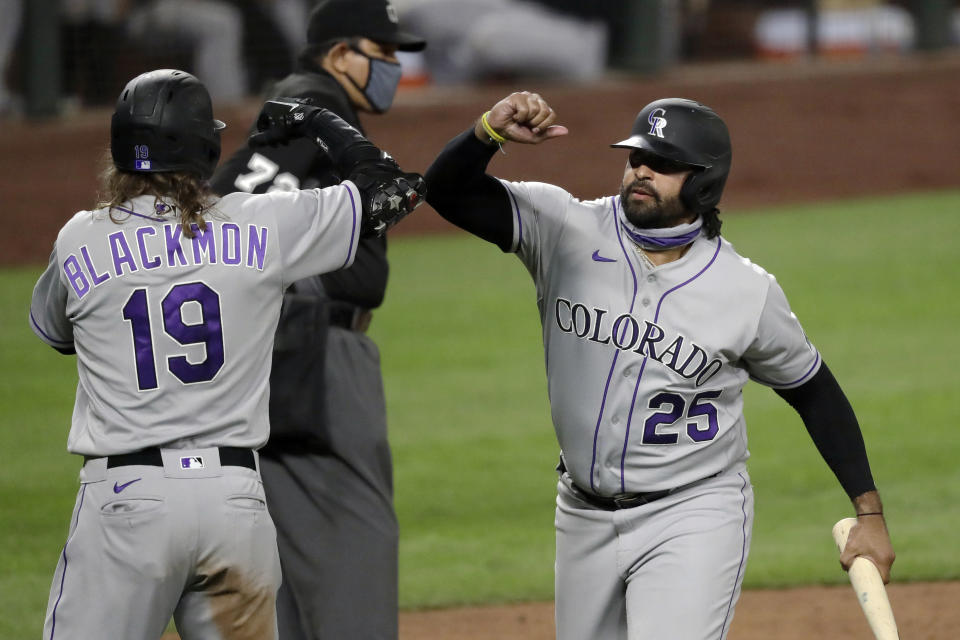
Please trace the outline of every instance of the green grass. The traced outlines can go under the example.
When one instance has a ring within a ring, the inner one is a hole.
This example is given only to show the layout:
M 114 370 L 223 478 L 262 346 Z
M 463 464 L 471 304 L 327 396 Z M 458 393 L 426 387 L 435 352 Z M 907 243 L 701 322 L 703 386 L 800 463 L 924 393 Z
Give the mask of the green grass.
M 473 237 L 458 235 L 396 239 L 391 243 L 391 282 L 385 307 L 376 315 L 371 333 L 381 346 L 396 472 L 396 502 L 401 525 L 401 601 L 406 608 L 548 598 L 552 597 L 554 468 L 558 451 L 549 417 L 540 333 L 533 286 L 520 261 Z M 893 576 L 897 581 L 960 578 L 960 547 L 951 543 L 960 524 L 960 480 L 956 357 L 960 352 L 959 253 L 954 239 L 960 234 L 960 191 L 725 215 L 724 234 L 741 252 L 777 276 L 812 341 L 820 348 L 858 412 L 898 554 Z M 0 271 L 0 451 L 5 452 L 0 477 L 0 638 L 35 637 L 39 632 L 49 583 L 74 503 L 78 462 L 64 451 L 77 373 L 73 359 L 60 356 L 31 336 L 25 315 L 39 267 Z M 796 414 L 769 389 L 749 384 L 746 402 L 757 510 L 753 547 L 745 581 L 748 587 L 844 581 L 830 535 L 832 522 L 851 513 L 847 500 L 815 450 Z
M 0 270 L 0 442 L 4 462 L 0 466 L 0 629 L 0 639 L 15 639 L 40 636 L 47 594 L 59 553 L 65 539 L 77 487 L 76 481 L 79 464 L 66 452 L 66 439 L 76 383 L 76 360 L 61 356 L 35 338 L 27 325 L 29 298 L 39 269 Z

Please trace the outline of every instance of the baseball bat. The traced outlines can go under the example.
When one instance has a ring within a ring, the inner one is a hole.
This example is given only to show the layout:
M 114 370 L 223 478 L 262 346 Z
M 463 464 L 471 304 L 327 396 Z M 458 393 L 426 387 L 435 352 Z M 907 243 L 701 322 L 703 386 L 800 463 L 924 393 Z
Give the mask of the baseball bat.
M 849 578 L 868 623 L 877 640 L 899 640 L 898 630 L 883 582 L 878 569 L 870 560 L 864 557 L 856 557 L 849 570 Z M 851 528 L 858 523 L 856 518 L 846 518 L 837 522 L 832 529 L 833 537 L 840 552 L 844 549 Z

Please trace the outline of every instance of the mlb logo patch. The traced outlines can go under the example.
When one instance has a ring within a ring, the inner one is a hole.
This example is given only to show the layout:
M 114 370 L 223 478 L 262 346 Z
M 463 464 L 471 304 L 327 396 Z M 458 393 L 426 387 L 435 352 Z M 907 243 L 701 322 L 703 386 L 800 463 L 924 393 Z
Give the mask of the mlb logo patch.
M 151 170 L 151 160 L 135 160 L 135 168 L 138 170 Z
M 189 470 L 194 469 L 202 469 L 206 467 L 201 456 L 185 456 L 180 458 L 180 463 L 181 469 Z

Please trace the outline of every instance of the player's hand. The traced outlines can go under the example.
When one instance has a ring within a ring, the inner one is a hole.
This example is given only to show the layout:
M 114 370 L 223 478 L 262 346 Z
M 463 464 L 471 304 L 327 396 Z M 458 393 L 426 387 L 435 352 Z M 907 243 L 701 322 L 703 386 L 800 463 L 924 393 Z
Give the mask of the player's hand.
M 845 547 L 840 557 L 840 562 L 844 570 L 849 570 L 855 558 L 861 556 L 870 560 L 878 568 L 884 584 L 888 584 L 890 579 L 891 567 L 895 559 L 895 555 L 883 515 L 869 515 L 856 518 L 858 522 L 851 530 Z
M 276 145 L 293 139 L 307 135 L 307 124 L 320 112 L 325 109 L 311 105 L 307 99 L 289 98 L 279 98 L 265 102 L 256 121 L 257 132 L 252 135 L 249 140 L 250 146 L 254 148 Z
M 524 91 L 511 94 L 492 107 L 487 116 L 487 123 L 498 134 L 509 141 L 527 144 L 535 144 L 567 134 L 568 130 L 565 126 L 555 124 L 556 114 L 546 101 L 538 94 Z M 482 124 L 479 120 L 475 128 L 475 133 L 479 139 L 486 141 L 491 137 L 484 130 Z

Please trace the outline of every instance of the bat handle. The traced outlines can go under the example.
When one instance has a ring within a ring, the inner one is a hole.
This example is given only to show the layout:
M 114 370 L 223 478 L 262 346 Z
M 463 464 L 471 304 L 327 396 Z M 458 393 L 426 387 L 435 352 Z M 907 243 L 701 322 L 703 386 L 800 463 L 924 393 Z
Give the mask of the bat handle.
M 849 570 L 849 578 L 868 623 L 877 640 L 899 640 L 898 630 L 882 579 L 876 566 L 866 557 L 856 557 Z M 857 522 L 856 518 L 845 518 L 835 524 L 832 531 L 834 539 L 840 552 L 845 548 L 850 531 Z

